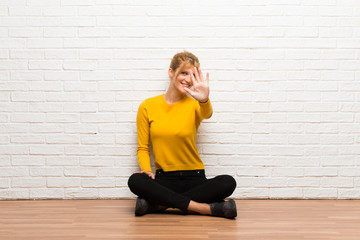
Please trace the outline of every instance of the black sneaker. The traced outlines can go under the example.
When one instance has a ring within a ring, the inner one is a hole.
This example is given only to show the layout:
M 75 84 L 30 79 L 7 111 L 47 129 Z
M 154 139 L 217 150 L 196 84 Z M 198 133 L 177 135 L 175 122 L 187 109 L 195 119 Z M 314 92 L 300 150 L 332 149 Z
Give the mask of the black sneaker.
M 149 213 L 153 213 L 156 212 L 156 206 L 151 205 L 149 202 L 144 199 L 138 197 L 136 201 L 135 214 L 135 216 L 142 216 Z
M 228 201 L 219 202 L 208 204 L 210 205 L 211 213 L 212 216 L 224 217 L 225 218 L 234 219 L 237 215 L 236 203 L 235 202 L 232 198 Z

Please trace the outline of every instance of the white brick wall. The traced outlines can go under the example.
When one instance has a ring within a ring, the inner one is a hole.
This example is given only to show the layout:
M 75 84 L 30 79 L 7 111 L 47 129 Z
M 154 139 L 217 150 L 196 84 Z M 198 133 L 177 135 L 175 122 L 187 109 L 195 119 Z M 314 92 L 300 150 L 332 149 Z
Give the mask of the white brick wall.
M 198 140 L 198 147 L 207 169 L 207 176 L 228 173 L 236 178 L 238 186 L 233 196 L 239 198 L 328 198 L 343 199 L 360 198 L 360 2 L 356 0 L 271 0 L 225 1 L 103 0 L 0 0 L 0 199 L 85 198 L 122 198 L 133 197 L 127 187 L 127 177 L 137 169 L 136 150 L 137 145 L 135 119 L 139 103 L 146 98 L 164 93 L 168 85 L 167 69 L 171 58 L 176 52 L 186 49 L 199 56 L 204 71 L 210 71 L 211 97 L 214 108 L 213 117 L 201 125 Z

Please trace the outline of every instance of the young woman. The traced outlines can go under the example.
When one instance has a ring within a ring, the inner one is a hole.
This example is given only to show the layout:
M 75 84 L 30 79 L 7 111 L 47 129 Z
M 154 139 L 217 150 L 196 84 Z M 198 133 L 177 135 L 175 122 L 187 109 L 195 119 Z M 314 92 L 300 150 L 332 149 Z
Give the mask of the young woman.
M 230 175 L 221 175 L 211 179 L 206 178 L 203 164 L 196 147 L 196 136 L 198 128 L 202 120 L 210 118 L 212 114 L 212 107 L 209 97 L 209 73 L 204 80 L 198 58 L 191 53 L 184 51 L 174 55 L 168 73 L 171 81 L 166 93 L 146 100 L 141 103 L 138 110 L 137 119 L 138 148 L 137 155 L 141 171 L 135 173 L 129 178 L 128 185 L 131 191 L 138 196 L 135 209 L 135 216 L 141 216 L 148 213 L 161 212 L 168 208 L 178 208 L 185 212 L 194 212 L 202 214 L 234 219 L 237 215 L 235 200 L 224 201 L 224 199 L 231 195 L 236 187 L 236 180 Z M 156 176 L 152 171 L 150 163 L 150 155 L 149 146 L 151 140 L 155 162 Z

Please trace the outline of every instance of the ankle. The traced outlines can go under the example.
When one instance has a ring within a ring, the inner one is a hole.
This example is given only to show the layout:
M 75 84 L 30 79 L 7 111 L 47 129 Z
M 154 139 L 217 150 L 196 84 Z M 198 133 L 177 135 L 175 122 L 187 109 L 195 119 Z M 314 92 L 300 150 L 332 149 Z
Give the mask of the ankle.
M 193 212 L 199 213 L 205 215 L 210 215 L 211 213 L 210 205 L 205 203 L 199 203 L 194 201 L 190 201 L 189 205 L 187 210 Z

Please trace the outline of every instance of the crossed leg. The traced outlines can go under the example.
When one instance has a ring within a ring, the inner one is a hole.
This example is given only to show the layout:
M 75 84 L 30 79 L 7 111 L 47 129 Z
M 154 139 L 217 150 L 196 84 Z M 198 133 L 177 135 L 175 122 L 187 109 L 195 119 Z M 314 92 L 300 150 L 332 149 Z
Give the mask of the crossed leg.
M 232 194 L 236 186 L 236 182 L 233 177 L 226 175 L 221 175 L 211 179 L 205 179 L 197 183 L 197 185 L 184 192 L 178 192 L 171 186 L 172 184 L 166 181 L 159 179 L 153 180 L 143 173 L 134 173 L 129 179 L 128 184 L 131 191 L 139 197 L 147 200 L 153 205 L 158 205 L 180 209 L 184 211 L 193 211 L 202 214 L 211 214 L 210 205 L 207 203 L 217 202 L 221 201 Z

